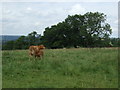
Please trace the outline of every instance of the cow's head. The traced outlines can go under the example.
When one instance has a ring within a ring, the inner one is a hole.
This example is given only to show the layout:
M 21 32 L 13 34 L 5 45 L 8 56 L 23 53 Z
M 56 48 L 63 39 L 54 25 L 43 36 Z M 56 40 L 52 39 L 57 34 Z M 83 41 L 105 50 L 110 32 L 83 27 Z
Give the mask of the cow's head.
M 43 45 L 39 45 L 39 49 L 45 49 L 45 46 Z

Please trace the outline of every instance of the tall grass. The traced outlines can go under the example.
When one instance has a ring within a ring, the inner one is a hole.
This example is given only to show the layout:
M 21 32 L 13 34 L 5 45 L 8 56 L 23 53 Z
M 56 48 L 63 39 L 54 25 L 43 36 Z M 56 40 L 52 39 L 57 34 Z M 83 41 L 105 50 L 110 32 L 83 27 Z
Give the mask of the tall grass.
M 118 86 L 118 73 L 117 75 L 118 68 L 117 63 L 118 59 L 117 57 L 118 53 L 117 49 L 105 48 L 92 48 L 94 49 L 88 48 L 82 48 L 78 49 L 53 49 L 55 50 L 50 49 L 46 49 L 45 52 L 44 58 L 40 60 L 39 58 L 36 59 L 33 57 L 30 58 L 27 50 L 2 51 L 3 57 L 2 61 L 3 67 L 3 88 L 69 88 L 117 88 Z

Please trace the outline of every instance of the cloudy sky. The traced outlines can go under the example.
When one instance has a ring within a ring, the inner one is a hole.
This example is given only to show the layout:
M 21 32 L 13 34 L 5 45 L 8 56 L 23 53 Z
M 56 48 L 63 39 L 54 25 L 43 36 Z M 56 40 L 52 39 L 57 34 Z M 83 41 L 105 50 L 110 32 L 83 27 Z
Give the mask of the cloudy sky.
M 0 23 L 2 23 L 2 34 L 5 35 L 26 35 L 31 32 L 33 31 L 37 31 L 39 34 L 43 34 L 43 30 L 44 31 L 46 27 L 56 24 L 61 21 L 62 21 L 69 15 L 80 14 L 84 14 L 87 12 L 99 12 L 103 13 L 107 15 L 107 21 L 111 26 L 113 33 L 111 37 L 118 37 L 118 2 L 3 2 L 2 5 L 2 19 L 0 16 Z

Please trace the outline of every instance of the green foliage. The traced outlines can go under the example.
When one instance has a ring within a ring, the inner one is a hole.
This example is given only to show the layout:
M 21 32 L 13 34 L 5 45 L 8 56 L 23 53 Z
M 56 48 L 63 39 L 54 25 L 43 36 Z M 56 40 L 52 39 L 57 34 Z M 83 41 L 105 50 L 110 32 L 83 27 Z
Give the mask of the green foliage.
M 19 49 L 29 49 L 27 48 L 31 45 L 39 45 L 40 43 L 40 39 L 41 35 L 40 34 L 36 34 L 38 33 L 34 31 L 32 32 L 26 36 L 22 36 L 17 39 L 18 40 L 13 41 L 9 41 L 4 44 L 3 45 L 2 49 L 4 50 L 8 50 Z
M 113 47 L 120 47 L 120 38 L 111 38 L 110 40 Z
M 2 51 L 2 56 L 3 54 L 2 61 L 2 71 L 3 69 L 2 76 L 3 88 L 117 88 L 118 86 L 118 62 L 117 64 L 118 56 L 117 57 L 118 49 L 116 48 L 81 48 L 77 49 L 46 49 L 44 58 L 41 60 L 38 58 L 36 59 L 32 57 L 30 59 L 27 50 L 20 50 L 6 51 Z
M 29 35 L 25 38 L 28 38 L 25 40 L 29 42 L 27 43 L 30 45 L 38 45 L 40 43 L 40 39 L 41 35 L 40 34 L 36 34 L 38 33 L 34 31 L 32 33 L 28 34 Z
M 55 47 L 59 48 L 60 47 L 74 47 L 78 46 L 87 47 L 97 47 L 101 46 L 101 47 L 105 46 L 109 46 L 109 36 L 111 35 L 112 31 L 112 30 L 109 24 L 105 22 L 106 20 L 106 15 L 105 15 L 102 13 L 97 12 L 93 13 L 91 12 L 89 12 L 83 15 L 74 15 L 72 16 L 68 15 L 68 17 L 62 22 L 57 24 L 50 27 L 45 28 L 44 34 L 42 38 L 43 43 L 49 48 Z M 104 43 L 102 40 L 100 39 L 104 39 Z
M 15 41 L 14 42 L 14 48 L 17 49 L 26 49 L 26 45 L 27 45 L 26 41 L 26 37 L 24 36 L 22 36 Z
M 15 49 L 14 48 L 14 43 L 16 42 L 12 41 L 10 41 L 6 42 L 3 46 L 2 44 L 2 49 L 9 50 Z

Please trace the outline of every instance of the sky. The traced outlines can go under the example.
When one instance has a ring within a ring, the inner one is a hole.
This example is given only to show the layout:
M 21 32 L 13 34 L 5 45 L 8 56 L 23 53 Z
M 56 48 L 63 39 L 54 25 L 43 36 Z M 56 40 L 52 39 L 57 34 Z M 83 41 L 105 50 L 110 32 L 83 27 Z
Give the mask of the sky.
M 111 37 L 118 37 L 118 2 L 113 2 L 110 0 L 112 2 L 76 2 L 73 1 L 69 2 L 37 2 L 4 2 L 0 3 L 1 5 L 2 3 L 2 9 L 0 9 L 0 11 L 2 11 L 0 15 L 0 24 L 2 24 L 0 27 L 2 27 L 2 35 L 27 35 L 33 31 L 35 31 L 39 34 L 43 35 L 43 33 L 46 27 L 49 27 L 58 23 L 65 20 L 65 17 L 66 19 L 68 15 L 82 14 L 82 15 L 88 12 L 100 12 L 105 14 L 106 16 L 107 14 L 107 18 L 106 22 L 110 24 L 112 29 L 112 33 Z

